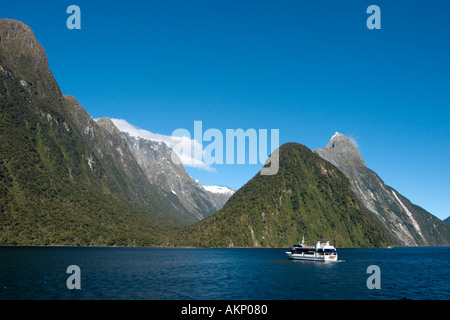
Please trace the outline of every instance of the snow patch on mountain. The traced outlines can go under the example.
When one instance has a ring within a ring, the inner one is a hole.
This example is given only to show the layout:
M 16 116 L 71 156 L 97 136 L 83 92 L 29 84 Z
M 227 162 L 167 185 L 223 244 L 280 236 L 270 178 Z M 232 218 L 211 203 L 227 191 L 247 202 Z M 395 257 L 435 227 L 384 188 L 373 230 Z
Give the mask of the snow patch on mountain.
M 227 187 L 215 186 L 216 185 L 211 185 L 209 186 L 203 186 L 204 189 L 209 192 L 216 194 L 228 195 L 230 196 L 234 194 L 235 192 L 235 191 Z

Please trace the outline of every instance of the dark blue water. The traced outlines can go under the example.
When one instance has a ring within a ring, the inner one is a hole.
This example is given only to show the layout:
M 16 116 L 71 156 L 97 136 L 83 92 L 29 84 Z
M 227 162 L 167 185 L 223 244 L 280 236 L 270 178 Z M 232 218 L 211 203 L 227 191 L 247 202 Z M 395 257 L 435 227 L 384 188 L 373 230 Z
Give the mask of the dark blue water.
M 385 249 L 338 249 L 340 262 L 333 263 L 294 261 L 288 260 L 283 249 L 188 249 L 166 248 L 83 248 L 61 247 L 0 247 L 0 299 L 149 299 L 238 300 L 343 299 L 357 300 L 362 299 L 450 299 L 450 247 L 399 248 Z M 69 265 L 78 265 L 81 270 L 81 290 L 69 290 L 65 282 L 69 276 L 65 271 Z M 366 283 L 369 276 L 366 272 L 369 265 L 377 265 L 380 269 L 381 289 L 368 289 Z

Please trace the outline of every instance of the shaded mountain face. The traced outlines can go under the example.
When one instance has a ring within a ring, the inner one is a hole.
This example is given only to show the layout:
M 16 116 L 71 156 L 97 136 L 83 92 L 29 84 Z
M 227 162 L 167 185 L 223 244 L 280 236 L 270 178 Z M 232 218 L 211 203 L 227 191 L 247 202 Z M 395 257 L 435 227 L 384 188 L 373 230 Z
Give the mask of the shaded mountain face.
M 164 243 L 162 231 L 168 229 L 168 223 L 162 218 L 170 211 L 163 203 L 152 201 L 153 206 L 148 206 L 137 192 L 137 187 L 142 181 L 137 176 L 117 175 L 123 169 L 116 160 L 107 161 L 98 155 L 106 152 L 105 145 L 102 141 L 102 131 L 90 119 L 86 112 L 74 103 L 74 99 L 63 96 L 49 69 L 45 51 L 35 38 L 30 28 L 19 21 L 2 19 L 0 23 L 0 152 L 0 244 L 45 245 L 147 245 Z M 157 201 L 156 191 L 149 183 L 143 189 Z M 91 138 L 99 139 L 91 145 Z
M 425 245 L 446 245 L 450 244 L 450 229 L 439 219 L 420 207 L 413 204 L 394 189 L 386 185 L 378 175 L 367 167 L 357 148 L 349 138 L 342 134 L 336 133 L 331 139 L 325 148 L 317 149 L 313 151 L 340 169 L 349 178 L 353 191 L 361 202 L 385 228 L 398 245 L 410 246 Z
M 360 247 L 383 246 L 393 244 L 384 230 L 361 205 L 351 189 L 349 181 L 341 171 L 304 146 L 296 143 L 288 143 L 278 149 L 280 164 L 278 174 L 271 176 L 258 174 L 232 196 L 221 210 L 215 214 L 192 226 L 185 227 L 184 231 L 178 233 L 177 245 L 224 247 L 288 247 L 297 242 L 304 236 L 308 241 L 329 240 L 339 247 Z
M 130 145 L 130 141 L 106 118 L 96 123 L 73 97 L 63 95 L 49 68 L 46 54 L 29 27 L 17 20 L 1 19 L 0 24 L 0 155 L 0 244 L 47 245 L 160 245 L 166 244 L 165 234 L 170 228 L 199 220 L 200 216 L 182 203 L 182 199 L 166 189 L 171 184 L 158 184 L 151 180 Z M 204 205 L 205 215 L 214 211 L 214 205 L 198 196 L 200 205 Z

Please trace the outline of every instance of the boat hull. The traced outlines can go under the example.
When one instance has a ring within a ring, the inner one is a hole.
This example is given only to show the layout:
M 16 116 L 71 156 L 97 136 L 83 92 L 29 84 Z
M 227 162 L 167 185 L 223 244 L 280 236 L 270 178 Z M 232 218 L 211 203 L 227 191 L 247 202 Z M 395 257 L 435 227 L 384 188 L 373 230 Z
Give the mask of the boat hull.
M 296 260 L 316 261 L 329 262 L 327 261 L 333 262 L 337 261 L 337 254 L 335 255 L 326 255 L 306 254 L 297 254 L 290 252 L 286 252 L 286 253 L 289 258 L 289 259 Z

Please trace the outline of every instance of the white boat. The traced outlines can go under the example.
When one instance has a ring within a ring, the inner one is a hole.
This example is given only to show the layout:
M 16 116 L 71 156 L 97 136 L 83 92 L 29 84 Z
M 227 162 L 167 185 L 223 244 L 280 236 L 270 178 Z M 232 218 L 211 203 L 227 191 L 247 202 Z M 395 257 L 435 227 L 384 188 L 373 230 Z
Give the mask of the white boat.
M 301 243 L 293 246 L 291 250 L 286 253 L 290 259 L 299 260 L 322 261 L 337 261 L 338 256 L 336 248 L 334 246 L 330 245 L 329 241 L 323 243 L 320 241 L 317 242 L 315 246 L 310 246 L 306 245 L 303 238 Z

